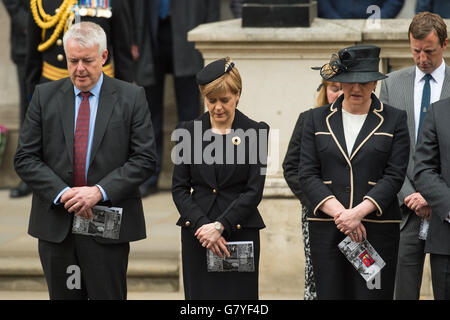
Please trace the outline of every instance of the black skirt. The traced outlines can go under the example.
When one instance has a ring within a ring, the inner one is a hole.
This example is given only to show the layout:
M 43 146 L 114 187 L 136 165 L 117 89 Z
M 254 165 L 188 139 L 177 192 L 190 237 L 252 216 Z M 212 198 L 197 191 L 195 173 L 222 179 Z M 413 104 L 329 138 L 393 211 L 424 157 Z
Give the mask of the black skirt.
M 366 282 L 344 255 L 339 249 L 338 245 L 346 236 L 338 230 L 334 222 L 310 221 L 309 227 L 311 254 L 312 262 L 317 293 L 319 300 L 351 299 L 374 300 L 393 300 L 394 288 L 400 232 L 399 223 L 377 223 L 363 222 L 367 232 L 367 239 L 385 262 L 386 264 L 381 271 L 379 288 L 375 288 L 369 289 Z
M 255 272 L 208 272 L 206 259 L 207 249 L 201 246 L 200 242 L 194 237 L 192 231 L 184 228 L 181 231 L 182 253 L 183 275 L 185 298 L 187 300 L 258 300 L 258 277 L 260 246 L 259 229 L 242 229 L 235 232 L 230 237 L 224 236 L 227 241 L 253 241 L 254 245 L 254 252 Z

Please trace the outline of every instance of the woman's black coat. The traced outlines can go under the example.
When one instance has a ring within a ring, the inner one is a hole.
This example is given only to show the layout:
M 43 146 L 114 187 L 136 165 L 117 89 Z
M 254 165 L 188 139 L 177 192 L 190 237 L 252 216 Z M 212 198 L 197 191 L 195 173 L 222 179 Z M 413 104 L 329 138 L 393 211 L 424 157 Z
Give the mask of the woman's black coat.
M 396 196 L 402 185 L 405 177 L 409 154 L 409 135 L 407 125 L 406 112 L 381 103 L 376 96 L 372 93 L 372 103 L 366 119 L 356 139 L 351 155 L 347 154 L 342 117 L 342 103 L 344 96 L 340 96 L 333 104 L 310 110 L 306 120 L 303 135 L 299 168 L 299 176 L 301 187 L 311 204 L 311 215 L 307 220 L 326 221 L 333 219 L 318 209 L 327 200 L 334 197 L 346 208 L 353 208 L 365 199 L 371 200 L 376 206 L 377 210 L 367 215 L 363 221 L 372 222 L 400 222 L 401 218 L 398 203 Z
M 245 164 L 228 164 L 226 176 L 217 182 L 214 165 L 206 163 L 203 158 L 198 164 L 201 155 L 211 148 L 211 138 L 206 131 L 211 128 L 209 111 L 205 113 L 197 120 L 180 123 L 172 136 L 173 140 L 179 141 L 172 154 L 172 158 L 176 163 L 174 169 L 172 183 L 172 191 L 173 199 L 180 215 L 177 225 L 190 229 L 194 233 L 202 225 L 216 221 L 221 222 L 224 226 L 226 235 L 242 228 L 252 228 L 261 229 L 265 227 L 263 220 L 257 208 L 262 198 L 267 160 L 267 143 L 269 127 L 266 123 L 253 121 L 236 109 L 235 118 L 232 125 L 234 133 L 227 135 L 226 140 L 227 148 L 233 148 L 236 155 L 245 154 Z M 191 163 L 179 163 L 183 157 L 186 161 Z M 237 136 L 240 140 L 239 145 L 234 141 Z M 252 136 L 253 132 L 257 136 Z

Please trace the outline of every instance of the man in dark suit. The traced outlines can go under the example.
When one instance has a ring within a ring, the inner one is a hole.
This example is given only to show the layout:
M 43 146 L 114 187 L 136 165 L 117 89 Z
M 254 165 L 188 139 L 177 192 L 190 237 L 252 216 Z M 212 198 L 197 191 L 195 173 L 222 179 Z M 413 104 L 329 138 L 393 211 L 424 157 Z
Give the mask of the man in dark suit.
M 407 115 L 407 121 L 410 137 L 410 154 L 406 178 L 398 195 L 398 199 L 402 215 L 401 232 L 396 280 L 395 298 L 399 300 L 419 300 L 425 256 L 424 250 L 425 242 L 418 237 L 422 219 L 428 219 L 432 210 L 419 189 L 415 186 L 413 178 L 415 149 L 417 138 L 421 129 L 421 123 L 426 112 L 422 112 L 429 104 L 441 99 L 450 97 L 450 67 L 443 61 L 443 56 L 448 44 L 446 24 L 440 16 L 427 12 L 416 15 L 413 19 L 408 30 L 411 50 L 416 66 L 409 67 L 391 73 L 387 79 L 383 80 L 380 93 L 380 101 L 406 111 Z
M 195 49 L 195 44 L 187 41 L 187 32 L 201 24 L 220 20 L 220 0 L 214 0 L 135 0 L 132 1 L 135 20 L 135 39 L 139 57 L 136 68 L 136 83 L 145 88 L 155 132 L 158 160 L 157 171 L 146 183 L 141 186 L 141 195 L 146 196 L 156 191 L 161 167 L 163 144 L 163 104 L 165 75 L 170 73 L 174 75 L 175 94 L 178 112 L 178 121 L 184 121 L 193 120 L 199 116 L 200 110 L 200 98 L 195 76 L 198 71 L 203 67 L 203 59 L 199 51 Z
M 97 11 L 91 10 L 84 13 L 80 10 L 78 16 L 66 14 L 57 15 L 62 12 L 73 12 L 75 7 L 70 3 L 67 11 L 63 9 L 64 0 L 47 0 L 42 3 L 44 14 L 51 16 L 57 23 L 49 27 L 50 21 L 40 14 L 36 1 L 31 1 L 31 9 L 28 19 L 28 35 L 25 67 L 26 83 L 26 96 L 29 101 L 37 84 L 64 78 L 68 76 L 65 54 L 62 44 L 62 38 L 65 30 L 56 28 L 60 22 L 64 25 L 78 21 L 91 21 L 101 26 L 106 32 L 108 43 L 108 58 L 103 70 L 106 75 L 130 82 L 134 81 L 132 72 L 133 62 L 131 54 L 131 12 L 127 0 L 112 0 L 110 7 L 103 8 L 99 6 L 96 10 L 111 10 L 112 15 L 94 16 Z M 27 196 L 32 190 L 22 181 L 17 187 L 11 190 L 11 198 Z M 83 4 L 87 2 L 78 1 L 81 9 Z M 112 61 L 114 59 L 114 67 Z
M 126 274 L 130 241 L 140 240 L 146 237 L 145 221 L 138 186 L 155 171 L 156 161 L 153 130 L 144 91 L 142 88 L 108 77 L 101 70 L 108 57 L 106 36 L 102 28 L 92 22 L 82 22 L 73 26 L 64 36 L 64 45 L 70 77 L 36 86 L 19 138 L 19 144 L 15 158 L 15 168 L 20 177 L 34 190 L 28 233 L 39 239 L 39 252 L 51 299 L 126 299 Z M 113 240 L 71 233 L 73 214 L 92 219 L 92 207 L 100 202 L 123 209 L 119 240 Z M 66 286 L 68 267 L 78 266 L 81 271 L 82 287 L 73 291 Z
M 448 124 L 450 117 L 450 97 L 432 104 L 424 120 L 416 148 L 415 159 L 414 180 L 416 186 L 431 207 L 432 211 L 429 229 L 425 245 L 425 252 L 430 253 L 430 259 L 434 299 L 439 300 L 450 300 L 450 294 L 450 178 L 450 167 L 448 157 L 450 150 L 450 132 Z

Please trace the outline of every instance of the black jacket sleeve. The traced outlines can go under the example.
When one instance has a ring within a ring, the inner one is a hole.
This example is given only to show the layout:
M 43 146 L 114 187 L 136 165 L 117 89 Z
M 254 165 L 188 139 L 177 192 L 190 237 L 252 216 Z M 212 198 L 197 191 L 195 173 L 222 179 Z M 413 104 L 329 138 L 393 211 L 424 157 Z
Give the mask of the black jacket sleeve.
M 190 229 L 195 233 L 198 228 L 205 224 L 212 222 L 207 216 L 200 206 L 192 199 L 191 194 L 192 182 L 191 184 L 192 177 L 191 175 L 190 164 L 182 162 L 183 156 L 183 149 L 180 153 L 175 162 L 172 178 L 172 194 L 173 200 L 183 221 L 189 221 L 191 224 Z M 187 122 L 182 122 L 177 125 L 176 130 L 187 130 Z
M 448 184 L 445 180 L 445 174 L 442 173 L 444 166 L 441 161 L 443 157 L 441 153 L 442 147 L 445 143 L 439 141 L 440 138 L 438 128 L 436 124 L 436 118 L 435 105 L 432 104 L 424 119 L 418 140 L 414 157 L 415 161 L 414 180 L 418 190 L 426 200 L 432 209 L 432 215 L 438 217 L 443 223 L 447 217 L 450 211 L 450 188 Z
M 297 121 L 289 143 L 287 151 L 282 165 L 284 177 L 288 185 L 297 198 L 301 201 L 302 205 L 308 206 L 309 208 L 310 204 L 302 190 L 300 185 L 298 173 L 299 169 L 300 156 L 301 148 L 301 143 L 304 126 L 305 119 L 307 115 L 308 111 L 307 111 L 300 114 Z

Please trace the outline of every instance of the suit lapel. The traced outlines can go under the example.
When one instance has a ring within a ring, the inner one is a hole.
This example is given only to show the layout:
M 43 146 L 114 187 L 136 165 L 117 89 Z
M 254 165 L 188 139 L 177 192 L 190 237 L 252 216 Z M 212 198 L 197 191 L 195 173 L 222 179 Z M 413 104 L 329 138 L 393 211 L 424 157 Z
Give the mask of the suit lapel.
M 372 104 L 370 110 L 364 123 L 355 141 L 350 159 L 352 160 L 365 143 L 381 125 L 384 120 L 382 116 L 376 113 L 382 111 L 383 107 L 378 100 L 373 100 L 376 99 L 375 95 L 372 95 Z
M 96 116 L 94 133 L 92 145 L 90 161 L 90 166 L 95 157 L 107 128 L 108 123 L 117 100 L 114 88 L 112 86 L 110 78 L 105 75 L 102 86 L 98 103 L 97 116 Z
M 415 125 L 415 120 L 414 99 L 414 95 L 415 73 L 415 67 L 410 68 L 410 74 L 406 75 L 404 79 L 405 79 L 405 84 L 403 92 L 404 92 L 404 101 L 405 109 L 407 112 L 407 118 L 408 126 L 410 137 L 410 141 L 415 141 L 415 134 L 416 130 Z M 414 151 L 414 144 L 411 145 Z
M 341 105 L 343 98 L 342 94 L 330 107 L 331 112 L 328 116 L 326 121 L 327 121 L 328 128 L 344 158 L 349 162 L 349 157 L 347 153 L 347 149 L 344 132 L 343 125 Z
M 68 78 L 65 83 L 60 90 L 58 94 L 57 101 L 58 104 L 57 107 L 58 108 L 63 126 L 63 130 L 66 143 L 67 150 L 71 163 L 71 167 L 73 167 L 73 147 L 74 133 L 75 111 L 75 97 L 72 82 Z

